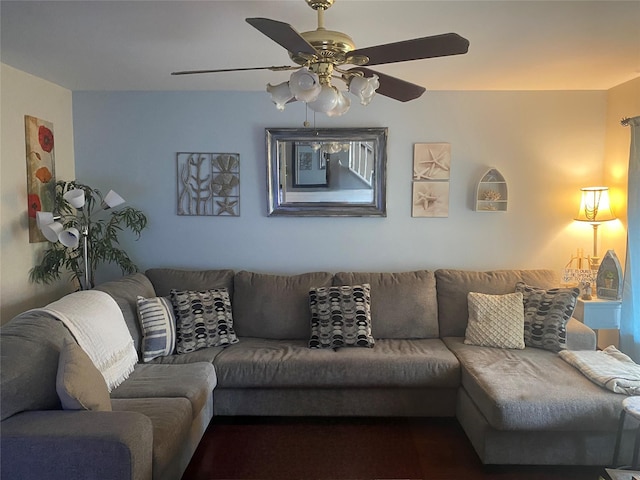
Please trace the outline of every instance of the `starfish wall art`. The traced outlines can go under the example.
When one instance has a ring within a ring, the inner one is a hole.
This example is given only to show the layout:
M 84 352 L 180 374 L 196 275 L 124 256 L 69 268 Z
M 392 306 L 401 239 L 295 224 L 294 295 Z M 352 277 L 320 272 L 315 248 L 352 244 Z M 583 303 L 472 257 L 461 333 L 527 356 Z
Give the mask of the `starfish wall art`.
M 447 217 L 449 206 L 449 187 L 451 156 L 451 145 L 447 143 L 419 143 L 414 145 L 412 204 L 412 217 Z

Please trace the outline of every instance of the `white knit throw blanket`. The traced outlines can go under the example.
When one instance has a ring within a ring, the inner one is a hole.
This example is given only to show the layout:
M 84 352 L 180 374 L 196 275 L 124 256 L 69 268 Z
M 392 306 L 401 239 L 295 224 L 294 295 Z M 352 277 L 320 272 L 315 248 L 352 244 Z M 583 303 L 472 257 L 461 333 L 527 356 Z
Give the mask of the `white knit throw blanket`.
M 72 293 L 35 311 L 39 311 L 48 313 L 64 323 L 71 332 L 82 349 L 86 352 L 103 376 L 110 391 L 122 383 L 132 372 L 138 360 L 138 356 L 130 333 L 128 329 L 123 315 L 116 301 L 107 293 L 93 290 Z
M 631 358 L 611 345 L 600 351 L 576 351 L 564 350 L 558 353 L 561 358 L 578 369 L 588 378 L 595 383 L 614 392 L 629 395 L 640 395 L 640 365 L 636 364 Z

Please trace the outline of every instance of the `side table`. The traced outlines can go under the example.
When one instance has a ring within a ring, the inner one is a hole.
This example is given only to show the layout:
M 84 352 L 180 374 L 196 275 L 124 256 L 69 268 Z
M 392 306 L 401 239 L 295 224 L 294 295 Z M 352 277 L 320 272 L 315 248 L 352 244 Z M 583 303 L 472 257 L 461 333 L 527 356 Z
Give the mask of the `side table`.
M 617 464 L 621 441 L 624 429 L 625 421 L 627 414 L 637 421 L 636 422 L 640 421 L 640 396 L 632 396 L 624 399 L 622 403 L 622 410 L 620 414 L 618 429 L 612 464 L 615 469 L 616 464 Z M 636 436 L 634 444 L 633 456 L 631 468 L 635 471 L 638 467 L 638 452 L 640 448 L 640 424 L 637 428 Z
M 621 300 L 612 300 L 597 298 L 590 300 L 584 300 L 579 297 L 576 309 L 575 316 L 583 321 L 583 323 L 593 329 L 620 329 L 621 307 Z
M 579 297 L 573 316 L 595 331 L 598 345 L 600 345 L 601 337 L 599 330 L 604 329 L 619 330 L 621 318 L 621 300 L 614 300 L 595 298 L 591 300 L 584 300 Z M 615 343 L 619 339 L 605 340 L 609 343 Z

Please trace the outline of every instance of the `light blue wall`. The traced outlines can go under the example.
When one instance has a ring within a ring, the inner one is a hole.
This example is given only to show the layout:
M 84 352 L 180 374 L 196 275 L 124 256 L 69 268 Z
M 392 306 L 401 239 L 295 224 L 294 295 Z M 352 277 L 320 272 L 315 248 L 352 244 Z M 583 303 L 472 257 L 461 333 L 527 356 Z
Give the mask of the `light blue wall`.
M 369 107 L 354 106 L 343 118 L 331 119 L 318 115 L 316 127 L 388 127 L 388 218 L 267 218 L 265 127 L 301 127 L 306 115 L 302 104 L 289 105 L 284 113 L 276 111 L 266 93 L 214 92 L 73 92 L 73 104 L 76 169 L 77 179 L 106 191 L 111 187 L 149 216 L 149 227 L 137 243 L 124 235 L 124 244 L 140 267 L 229 268 L 271 272 L 293 273 L 314 270 L 403 270 L 444 267 L 472 269 L 549 267 L 560 271 L 576 247 L 590 248 L 589 234 L 571 228 L 581 186 L 601 181 L 605 130 L 606 92 L 427 92 L 420 100 L 404 104 L 377 96 Z M 176 215 L 176 151 L 238 152 L 241 164 L 241 217 L 185 217 Z M 413 143 L 450 141 L 452 148 L 449 218 L 411 218 L 411 195 Z M 507 213 L 480 213 L 472 210 L 476 181 L 488 167 L 498 167 L 509 184 L 510 203 Z M 103 271 L 102 277 L 114 276 L 116 272 Z

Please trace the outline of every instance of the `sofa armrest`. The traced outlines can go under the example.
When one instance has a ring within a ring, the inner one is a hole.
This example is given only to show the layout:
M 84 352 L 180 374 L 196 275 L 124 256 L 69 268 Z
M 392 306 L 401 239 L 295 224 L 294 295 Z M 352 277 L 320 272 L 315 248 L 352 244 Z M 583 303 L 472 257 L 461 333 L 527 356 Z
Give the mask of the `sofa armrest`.
M 152 476 L 153 429 L 150 419 L 142 414 L 133 412 L 100 412 L 51 410 L 23 412 L 4 420 L 0 425 L 1 432 L 0 439 L 1 451 L 0 468 L 3 478 L 46 478 L 50 480 L 85 480 L 91 478 L 122 480 L 150 480 Z
M 595 350 L 597 342 L 595 331 L 575 318 L 571 317 L 566 326 L 567 344 L 567 349 L 572 350 Z

